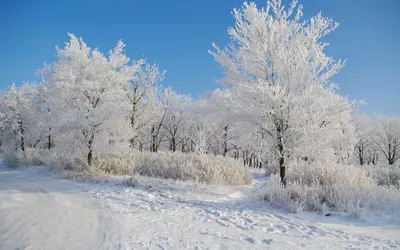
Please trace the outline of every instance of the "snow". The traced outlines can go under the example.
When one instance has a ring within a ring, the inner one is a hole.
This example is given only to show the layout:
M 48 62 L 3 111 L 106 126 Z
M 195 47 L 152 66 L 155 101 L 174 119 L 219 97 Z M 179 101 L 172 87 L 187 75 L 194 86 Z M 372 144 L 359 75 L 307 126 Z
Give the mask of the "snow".
M 327 217 L 316 213 L 305 213 L 291 214 L 254 198 L 254 188 L 268 180 L 259 172 L 253 172 L 254 180 L 253 185 L 234 187 L 203 186 L 198 184 L 144 179 L 149 184 L 133 187 L 115 183 L 103 184 L 84 184 L 56 178 L 45 169 L 11 170 L 0 166 L 0 249 L 288 249 L 292 248 L 327 249 L 387 249 L 400 247 L 400 226 L 380 218 L 369 218 L 363 220 L 336 215 Z
M 111 213 L 87 193 L 82 190 L 82 186 L 68 181 L 59 180 L 49 177 L 40 176 L 36 171 L 7 170 L 3 168 L 0 171 L 0 249 L 102 249 L 118 249 L 120 238 L 119 227 L 115 225 Z

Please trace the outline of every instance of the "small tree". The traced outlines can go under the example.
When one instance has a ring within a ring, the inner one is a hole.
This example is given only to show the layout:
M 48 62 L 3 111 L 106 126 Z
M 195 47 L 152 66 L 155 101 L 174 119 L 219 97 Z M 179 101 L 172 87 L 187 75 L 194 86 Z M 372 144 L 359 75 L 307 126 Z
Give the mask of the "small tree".
M 355 128 L 355 133 L 357 140 L 354 153 L 360 165 L 369 164 L 367 163 L 371 162 L 376 165 L 377 158 L 376 151 L 376 147 L 374 144 L 374 136 L 376 131 L 374 131 L 374 121 L 369 115 L 363 114 L 354 116 L 353 121 Z
M 167 131 L 167 137 L 169 141 L 170 147 L 170 151 L 171 149 L 174 153 L 177 149 L 178 144 L 180 144 L 185 136 L 183 133 L 185 125 L 188 119 L 187 106 L 191 101 L 190 97 L 182 94 L 178 94 L 170 88 L 165 88 L 164 93 L 162 101 L 165 108 L 165 116 L 163 124 L 164 129 Z
M 151 121 L 155 119 L 154 107 L 151 106 L 155 104 L 156 92 L 159 90 L 159 84 L 164 78 L 165 71 L 162 72 L 157 65 L 144 64 L 143 60 L 137 62 L 141 64 L 141 66 L 135 74 L 127 82 L 124 86 L 125 94 L 129 101 L 129 119 L 132 137 L 130 139 L 130 145 L 133 149 L 135 146 L 135 138 L 140 135 L 140 130 L 147 126 Z M 153 131 L 158 135 L 159 129 Z
M 377 149 L 381 152 L 388 162 L 389 165 L 393 165 L 400 157 L 400 117 L 395 117 L 381 116 L 377 118 L 376 134 L 374 142 Z
M 14 84 L 10 86 L 6 92 L 5 92 L 1 101 L 0 110 L 1 115 L 0 122 L 4 135 L 9 137 L 7 140 L 11 139 L 10 136 L 12 137 L 15 143 L 15 150 L 19 148 L 23 151 L 25 151 L 26 147 L 30 146 L 34 147 L 40 141 L 41 133 L 40 129 L 37 128 L 37 124 L 39 112 L 39 108 L 36 104 L 37 100 L 37 96 L 38 84 L 32 84 L 24 83 L 21 87 L 17 88 Z M 12 143 L 10 140 L 6 143 Z

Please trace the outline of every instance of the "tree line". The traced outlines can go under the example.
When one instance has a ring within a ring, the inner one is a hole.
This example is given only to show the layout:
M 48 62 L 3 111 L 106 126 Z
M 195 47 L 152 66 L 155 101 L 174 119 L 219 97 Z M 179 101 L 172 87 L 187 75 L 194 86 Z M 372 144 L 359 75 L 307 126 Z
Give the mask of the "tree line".
M 104 151 L 137 150 L 156 152 L 162 150 L 216 154 L 243 160 L 245 165 L 257 167 L 266 165 L 279 167 L 282 184 L 286 183 L 285 175 L 286 167 L 295 164 L 332 162 L 374 164 L 385 161 L 392 166 L 398 160 L 400 147 L 400 121 L 398 117 L 355 115 L 356 103 L 337 93 L 337 86 L 331 79 L 344 66 L 344 62 L 326 55 L 324 50 L 328 44 L 320 41 L 339 26 L 336 22 L 319 14 L 304 21 L 301 7 L 295 1 L 286 9 L 279 0 L 267 1 L 267 8 L 260 9 L 253 3 L 245 3 L 242 8 L 233 10 L 235 25 L 228 30 L 231 40 L 224 49 L 214 44 L 209 52 L 224 69 L 224 78 L 219 81 L 220 88 L 196 99 L 161 85 L 166 72 L 157 65 L 148 63 L 144 59 L 132 60 L 126 54 L 124 42 L 119 41 L 115 48 L 104 54 L 97 49 L 92 49 L 81 39 L 69 33 L 70 41 L 62 48 L 57 48 L 57 60 L 36 72 L 41 78 L 40 83 L 25 83 L 19 87 L 12 85 L 3 94 L 0 102 L 2 147 L 22 152 L 29 148 L 37 148 L 84 153 L 88 164 L 92 163 L 93 153 Z

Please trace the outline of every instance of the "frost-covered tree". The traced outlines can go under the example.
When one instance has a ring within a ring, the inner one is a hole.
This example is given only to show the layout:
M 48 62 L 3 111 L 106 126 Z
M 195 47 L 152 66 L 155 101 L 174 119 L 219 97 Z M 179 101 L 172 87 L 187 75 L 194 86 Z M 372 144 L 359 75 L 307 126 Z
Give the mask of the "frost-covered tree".
M 165 88 L 162 101 L 165 108 L 165 117 L 162 125 L 166 131 L 166 137 L 168 138 L 170 150 L 174 152 L 177 151 L 177 146 L 182 143 L 184 138 L 186 137 L 185 132 L 185 126 L 187 122 L 189 117 L 187 111 L 187 106 L 192 100 L 190 97 L 182 94 L 179 94 L 170 88 Z
M 203 132 L 208 131 L 203 135 L 209 135 L 206 139 L 207 145 L 207 151 L 225 156 L 232 155 L 234 151 L 239 149 L 239 137 L 245 133 L 246 129 L 243 127 L 237 125 L 238 122 L 230 104 L 229 103 L 230 92 L 225 90 L 216 89 L 208 95 L 200 99 L 193 103 L 194 108 L 191 112 L 199 119 L 202 120 L 202 127 Z
M 336 86 L 329 79 L 338 72 L 344 65 L 342 61 L 336 61 L 324 53 L 324 48 L 328 45 L 320 40 L 335 29 L 338 24 L 320 14 L 302 22 L 302 6 L 297 6 L 297 1 L 293 1 L 288 9 L 278 0 L 267 1 L 267 9 L 258 9 L 255 3 L 244 3 L 243 8 L 234 10 L 235 26 L 227 30 L 232 40 L 224 50 L 214 45 L 215 50 L 210 52 L 225 69 L 225 77 L 221 82 L 232 94 L 232 99 L 242 120 L 250 121 L 264 136 L 269 138 L 271 151 L 275 152 L 278 161 L 282 183 L 286 184 L 285 171 L 289 161 L 296 161 L 300 159 L 307 161 L 317 161 L 337 157 L 341 159 L 350 154 L 342 152 L 346 147 L 335 145 L 347 136 L 351 136 L 352 127 L 349 123 L 352 107 L 346 98 L 335 93 Z
M 379 157 L 376 148 L 374 144 L 375 133 L 374 124 L 375 123 L 371 116 L 364 114 L 359 115 L 355 115 L 353 119 L 353 123 L 355 128 L 355 134 L 357 141 L 355 147 L 354 153 L 359 164 L 363 165 L 371 163 L 375 165 L 377 162 Z
M 15 150 L 20 149 L 25 152 L 26 147 L 35 147 L 41 141 L 41 132 L 38 126 L 37 127 L 40 113 L 40 109 L 38 95 L 38 84 L 32 84 L 24 83 L 20 88 L 16 87 L 13 83 L 3 95 L 0 107 L 1 118 L 0 119 L 3 137 L 2 141 L 9 143 L 15 144 Z
M 387 161 L 389 165 L 394 165 L 400 157 L 400 117 L 379 116 L 375 119 L 377 120 L 376 133 L 374 139 L 374 143 L 377 148 L 382 154 Z
M 123 86 L 138 70 L 142 61 L 128 65 L 130 59 L 123 53 L 124 45 L 120 40 L 114 49 L 110 51 L 107 58 L 97 49 L 90 49 L 82 40 L 77 38 L 73 34 L 69 34 L 70 40 L 63 49 L 57 48 L 57 56 L 58 60 L 52 65 L 45 67 L 41 72 L 42 76 L 47 79 L 48 84 L 51 84 L 53 96 L 49 100 L 52 106 L 51 108 L 65 127 L 73 134 L 72 140 L 77 141 L 87 149 L 87 163 L 91 165 L 94 146 L 96 141 L 103 142 L 106 138 L 96 138 L 96 136 L 103 135 L 105 130 L 111 130 L 112 123 L 107 122 L 110 118 L 117 115 L 120 111 L 118 108 L 118 102 L 122 97 Z
M 137 138 L 145 127 L 155 119 L 157 114 L 156 102 L 157 94 L 159 90 L 159 83 L 163 80 L 165 72 L 160 71 L 159 66 L 157 65 L 144 64 L 143 60 L 139 61 L 142 65 L 134 75 L 125 83 L 124 89 L 129 102 L 129 118 L 132 136 L 130 139 L 131 147 L 135 147 L 135 138 Z M 159 132 L 154 126 L 153 136 Z

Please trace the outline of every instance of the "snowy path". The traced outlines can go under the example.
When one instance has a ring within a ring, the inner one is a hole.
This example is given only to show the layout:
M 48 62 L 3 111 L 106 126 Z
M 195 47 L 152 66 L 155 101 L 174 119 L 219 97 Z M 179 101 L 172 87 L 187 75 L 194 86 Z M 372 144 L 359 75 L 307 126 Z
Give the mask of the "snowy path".
M 114 230 L 119 227 L 114 225 L 109 211 L 86 193 L 82 192 L 80 186 L 67 181 L 60 180 L 31 173 L 35 171 L 13 170 L 0 169 L 0 249 L 115 249 L 119 249 L 120 233 Z
M 7 170 L 0 167 L 0 249 L 227 249 L 385 249 L 400 248 L 400 226 L 386 226 L 384 222 L 373 224 L 345 218 L 326 217 L 313 213 L 291 214 L 272 208 L 263 202 L 243 200 L 252 187 L 202 187 L 184 184 L 161 184 L 155 180 L 149 188 L 141 187 L 133 188 L 112 184 L 98 185 L 80 184 L 41 175 L 31 170 Z M 266 180 L 255 173 L 256 183 Z

